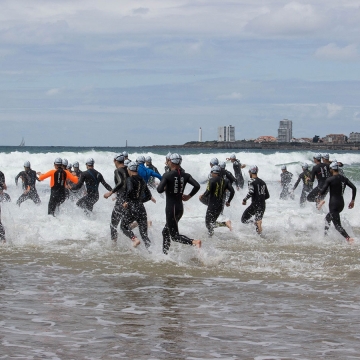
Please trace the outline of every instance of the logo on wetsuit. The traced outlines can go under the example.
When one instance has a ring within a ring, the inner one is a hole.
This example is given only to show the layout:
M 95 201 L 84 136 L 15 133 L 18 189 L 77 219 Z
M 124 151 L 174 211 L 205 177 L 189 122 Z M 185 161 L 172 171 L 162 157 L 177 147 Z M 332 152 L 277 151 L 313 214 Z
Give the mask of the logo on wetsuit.
M 184 178 L 182 177 L 180 177 L 180 190 L 179 187 L 179 179 L 176 175 L 176 177 L 174 177 L 174 194 L 178 194 L 178 193 L 182 194 L 184 189 Z
M 265 185 L 257 185 L 258 187 L 258 194 L 261 195 L 265 195 L 265 191 L 266 187 Z

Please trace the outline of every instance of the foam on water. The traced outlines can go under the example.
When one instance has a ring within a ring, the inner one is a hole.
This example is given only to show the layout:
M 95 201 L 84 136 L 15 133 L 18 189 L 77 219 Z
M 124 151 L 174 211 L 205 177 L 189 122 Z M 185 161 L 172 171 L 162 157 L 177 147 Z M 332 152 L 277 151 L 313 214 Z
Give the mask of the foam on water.
M 107 191 L 100 185 L 100 199 L 94 208 L 94 212 L 88 217 L 70 201 L 63 204 L 56 219 L 47 215 L 47 207 L 50 193 L 48 179 L 36 185 L 42 202 L 38 207 L 28 200 L 18 208 L 15 203 L 22 192 L 21 185 L 15 187 L 14 178 L 22 169 L 25 160 L 30 160 L 33 170 L 45 172 L 52 168 L 55 157 L 67 158 L 70 162 L 79 161 L 81 170 L 85 168 L 85 160 L 90 157 L 95 158 L 95 168 L 102 173 L 109 184 L 113 186 L 114 153 L 96 150 L 85 152 L 41 153 L 36 154 L 15 152 L 0 155 L 0 168 L 5 174 L 9 193 L 12 198 L 12 203 L 2 203 L 2 220 L 5 227 L 9 245 L 15 248 L 68 254 L 75 257 L 97 259 L 102 263 L 106 260 L 109 272 L 127 271 L 131 273 L 139 270 L 158 271 L 158 267 L 180 267 L 182 272 L 201 268 L 215 275 L 254 274 L 261 277 L 273 276 L 278 277 L 341 278 L 360 271 L 360 267 L 355 259 L 359 253 L 359 240 L 351 248 L 333 228 L 327 238 L 322 235 L 326 207 L 319 213 L 311 203 L 304 208 L 299 207 L 301 183 L 296 191 L 296 201 L 279 201 L 280 185 L 280 164 L 287 164 L 288 170 L 294 174 L 294 182 L 301 171 L 300 163 L 311 162 L 313 152 L 293 152 L 265 154 L 257 152 L 238 152 L 237 157 L 247 165 L 256 164 L 259 168 L 259 177 L 267 182 L 270 194 L 263 223 L 264 237 L 260 239 L 256 234 L 253 227 L 242 224 L 240 220 L 245 207 L 241 202 L 247 191 L 247 186 L 235 194 L 231 207 L 225 209 L 222 219 L 232 219 L 233 231 L 223 228 L 216 229 L 214 237 L 209 240 L 204 222 L 206 207 L 198 201 L 198 195 L 204 192 L 210 167 L 209 162 L 213 156 L 223 160 L 231 154 L 220 153 L 183 155 L 183 168 L 202 184 L 200 192 L 192 199 L 184 204 L 185 210 L 183 218 L 179 224 L 180 232 L 196 239 L 204 239 L 202 251 L 173 242 L 169 256 L 162 255 L 162 231 L 165 221 L 165 199 L 152 190 L 157 203 L 145 203 L 149 219 L 154 224 L 149 229 L 149 236 L 152 241 L 152 254 L 148 253 L 142 246 L 133 251 L 130 240 L 119 232 L 119 240 L 116 248 L 111 245 L 109 224 L 114 202 L 101 196 Z M 335 153 L 330 156 L 346 164 L 345 169 L 357 184 L 360 153 Z M 357 236 L 359 232 L 358 212 L 356 208 L 350 211 L 346 207 L 342 214 L 342 222 L 349 234 Z M 165 159 L 165 155 L 149 153 L 155 166 L 162 172 Z M 350 202 L 351 192 L 349 188 L 345 193 L 345 203 Z M 134 159 L 143 153 L 130 153 L 130 158 Z M 228 162 L 227 168 L 232 172 L 232 165 Z M 244 170 L 245 182 L 249 177 Z M 185 192 L 190 192 L 190 185 Z

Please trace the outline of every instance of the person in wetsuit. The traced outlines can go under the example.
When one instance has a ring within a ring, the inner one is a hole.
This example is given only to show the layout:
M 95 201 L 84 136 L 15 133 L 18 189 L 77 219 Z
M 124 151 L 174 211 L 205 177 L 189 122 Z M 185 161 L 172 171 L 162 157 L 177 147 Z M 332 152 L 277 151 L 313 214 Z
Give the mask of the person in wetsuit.
M 313 184 L 310 179 L 311 179 L 311 173 L 308 168 L 309 167 L 307 163 L 303 163 L 302 165 L 302 169 L 303 171 L 299 176 L 296 182 L 293 187 L 292 192 L 296 189 L 300 182 L 301 181 L 303 182 L 303 186 L 300 198 L 300 206 L 303 207 L 305 206 L 307 198 L 307 196 L 311 191 L 313 188 Z
M 237 159 L 235 154 L 232 154 L 229 159 L 228 157 L 226 160 L 230 160 L 233 164 L 233 166 L 235 177 L 237 180 L 237 186 L 243 189 L 244 185 L 244 180 L 243 175 L 241 169 L 245 168 L 246 166 L 245 164 L 241 164 L 240 160 Z
M 290 192 L 290 185 L 292 178 L 293 174 L 291 172 L 287 171 L 287 169 L 285 165 L 282 165 L 281 168 L 282 173 L 280 175 L 281 179 L 280 181 L 282 188 L 282 190 L 280 194 L 280 199 L 285 200 L 286 200 L 290 197 L 293 198 L 293 193 Z
M 257 233 L 260 235 L 262 234 L 262 220 L 266 207 L 266 200 L 270 197 L 266 183 L 257 176 L 258 170 L 258 166 L 254 165 L 250 167 L 249 172 L 250 179 L 248 183 L 248 193 L 241 204 L 246 205 L 247 200 L 251 198 L 252 202 L 251 204 L 244 212 L 241 219 L 241 222 L 246 224 L 251 223 L 255 223 Z M 255 217 L 255 222 L 250 218 Z
M 94 169 L 94 162 L 95 162 L 93 158 L 88 158 L 86 164 L 87 170 L 81 173 L 79 181 L 74 185 L 72 185 L 71 189 L 74 190 L 80 189 L 85 182 L 87 193 L 81 199 L 77 201 L 76 205 L 85 210 L 86 215 L 93 210 L 94 204 L 98 201 L 99 197 L 99 193 L 98 188 L 101 182 L 108 191 L 112 190 L 111 186 L 105 181 L 101 173 Z
M 113 211 L 112 211 L 110 227 L 112 241 L 116 242 L 118 237 L 118 233 L 117 228 L 120 222 L 123 217 L 125 212 L 124 203 L 124 196 L 126 188 L 126 184 L 128 173 L 124 164 L 125 159 L 123 155 L 120 154 L 114 157 L 114 164 L 116 168 L 114 172 L 114 177 L 115 187 L 110 191 L 104 194 L 104 198 L 109 198 L 112 194 L 116 194 L 116 200 Z
M 18 179 L 21 178 L 23 183 L 24 192 L 19 198 L 16 203 L 16 204 L 20 206 L 22 202 L 26 201 L 27 199 L 31 199 L 36 204 L 40 204 L 41 201 L 37 192 L 36 187 L 36 181 L 40 181 L 35 171 L 31 169 L 31 165 L 29 161 L 25 161 L 24 166 L 24 171 L 22 171 L 16 176 L 15 181 L 17 187 L 18 183 Z
M 160 174 L 151 169 L 146 167 L 144 163 L 145 163 L 145 157 L 143 156 L 138 156 L 136 160 L 136 161 L 138 165 L 138 169 L 137 171 L 139 176 L 143 178 L 144 180 L 147 185 L 151 177 L 155 177 L 159 179 L 160 181 L 162 177 Z
M 2 183 L 2 190 L 0 192 L 0 202 L 10 202 L 11 200 L 9 194 L 5 193 L 4 190 L 7 190 L 7 186 L 5 181 L 5 177 L 4 173 L 0 171 L 0 183 Z
M 320 189 L 320 194 L 323 195 L 327 193 L 328 189 L 330 190 L 329 212 L 325 218 L 326 223 L 325 228 L 325 235 L 327 235 L 330 225 L 331 221 L 332 221 L 337 231 L 351 244 L 354 240 L 354 239 L 350 237 L 341 225 L 340 214 L 344 208 L 344 200 L 343 195 L 346 185 L 352 189 L 352 198 L 350 203 L 348 207 L 351 209 L 354 207 L 355 199 L 357 190 L 355 185 L 347 178 L 339 174 L 338 167 L 337 163 L 334 162 L 330 164 L 330 168 L 331 176 L 326 179 L 324 186 Z M 319 208 L 324 205 L 325 201 L 323 199 L 319 204 Z
M 77 201 L 86 194 L 85 185 L 83 185 L 80 189 L 76 190 L 73 190 L 72 187 L 73 183 L 69 180 L 68 179 L 67 183 L 70 193 L 70 197 L 69 197 L 71 201 Z M 72 174 L 78 178 L 79 180 L 82 172 L 79 168 L 79 162 L 77 161 L 76 160 L 73 164 L 73 169 Z
M 315 177 L 317 180 L 317 186 L 309 193 L 307 197 L 307 201 L 312 202 L 316 202 L 317 204 L 322 200 L 324 199 L 327 193 L 327 192 L 320 195 L 320 191 L 324 185 L 326 180 L 330 175 L 329 167 L 326 163 L 321 163 L 321 154 L 315 154 L 313 158 L 315 164 L 312 169 L 311 175 L 310 182 L 314 183 Z
M 64 202 L 66 198 L 65 187 L 67 178 L 76 184 L 78 182 L 78 178 L 66 170 L 63 169 L 62 162 L 62 158 L 56 158 L 54 162 L 54 169 L 49 171 L 45 174 L 37 173 L 39 181 L 42 181 L 50 176 L 50 182 L 51 192 L 48 207 L 48 214 L 55 216 L 56 207 L 60 206 Z
M 1 243 L 6 243 L 5 232 L 4 226 L 3 225 L 1 221 L 1 205 L 0 208 L 0 239 Z M 0 192 L 3 191 L 4 187 L 4 183 L 0 181 Z
M 171 242 L 170 240 L 189 245 L 194 245 L 200 248 L 201 246 L 201 240 L 197 240 L 191 239 L 184 235 L 179 234 L 178 224 L 183 214 L 183 201 L 187 201 L 199 191 L 200 187 L 199 183 L 195 180 L 194 180 L 190 174 L 180 171 L 181 159 L 179 154 L 173 153 L 175 154 L 171 154 L 169 164 L 170 168 L 170 172 L 164 174 L 160 183 L 157 188 L 158 193 L 162 193 L 165 192 L 166 196 L 166 207 L 165 211 L 166 215 L 166 224 L 162 232 L 163 238 L 163 250 L 164 254 L 168 254 Z M 184 194 L 185 187 L 187 183 L 193 186 L 192 191 L 187 195 Z
M 226 226 L 232 231 L 231 222 L 230 220 L 224 222 L 216 222 L 221 213 L 223 208 L 223 200 L 225 197 L 225 192 L 227 189 L 230 193 L 230 197 L 226 202 L 226 206 L 230 206 L 230 202 L 234 196 L 235 191 L 228 180 L 222 176 L 220 166 L 216 165 L 211 168 L 211 177 L 208 182 L 206 190 L 203 194 L 199 196 L 200 202 L 202 197 L 203 196 L 208 197 L 208 206 L 205 218 L 205 224 L 208 230 L 209 236 L 213 235 L 215 227 Z
M 130 162 L 127 167 L 127 169 L 129 176 L 126 181 L 126 187 L 123 199 L 123 207 L 126 209 L 123 217 L 121 221 L 121 229 L 125 235 L 131 239 L 134 247 L 138 246 L 140 243 L 139 239 L 135 236 L 132 230 L 132 224 L 135 220 L 139 227 L 140 234 L 146 248 L 150 248 L 151 242 L 147 233 L 148 227 L 146 210 L 143 203 L 152 199 L 151 193 L 142 177 L 138 175 L 138 164 L 134 162 Z
M 165 166 L 164 169 L 165 173 L 169 172 L 171 171 L 170 166 L 170 158 L 171 154 L 170 152 L 166 155 L 165 160 L 165 164 L 164 162 Z
M 145 163 L 147 168 L 150 169 L 156 173 L 160 175 L 159 171 L 158 170 L 152 163 L 152 158 L 149 156 L 148 155 L 145 159 Z M 148 185 L 149 186 L 154 189 L 156 188 L 155 180 L 154 176 L 152 176 L 149 178 Z

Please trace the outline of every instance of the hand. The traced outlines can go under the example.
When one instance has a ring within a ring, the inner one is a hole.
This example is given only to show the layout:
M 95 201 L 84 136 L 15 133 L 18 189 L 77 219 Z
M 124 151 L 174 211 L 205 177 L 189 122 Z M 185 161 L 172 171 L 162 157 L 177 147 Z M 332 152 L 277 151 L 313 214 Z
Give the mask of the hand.
M 238 187 L 237 185 L 236 190 L 239 191 L 240 189 L 239 185 Z
M 104 197 L 105 199 L 109 198 L 112 194 L 112 192 L 110 191 L 106 193 L 105 192 Z
M 246 205 L 246 200 L 243 200 L 242 203 L 242 205 Z
M 183 201 L 187 201 L 192 197 L 189 195 L 182 195 L 182 199 Z
M 151 201 L 154 203 L 156 203 L 156 199 L 153 197 L 151 197 Z
M 230 205 L 230 203 L 228 202 L 226 202 L 226 206 L 229 207 Z
M 199 198 L 199 200 L 201 200 L 203 196 L 204 195 L 200 195 Z
M 42 173 L 40 172 L 36 172 L 36 174 L 40 176 Z
M 128 205 L 127 201 L 126 203 L 125 201 L 123 205 L 124 209 L 127 209 Z
M 352 200 L 349 205 L 348 208 L 350 209 L 354 208 L 354 201 Z
M 7 190 L 7 187 L 5 183 L 3 185 L 4 190 Z

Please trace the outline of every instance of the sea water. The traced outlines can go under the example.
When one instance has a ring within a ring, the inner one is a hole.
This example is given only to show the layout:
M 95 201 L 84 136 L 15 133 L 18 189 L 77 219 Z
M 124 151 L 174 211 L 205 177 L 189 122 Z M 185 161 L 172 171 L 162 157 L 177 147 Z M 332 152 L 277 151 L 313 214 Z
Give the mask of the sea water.
M 106 181 L 113 187 L 114 154 L 126 149 L 40 148 L 20 149 L 0 148 L 0 170 L 5 173 L 11 203 L 1 203 L 2 219 L 6 232 L 7 244 L 0 247 L 0 359 L 303 359 L 360 359 L 360 231 L 357 201 L 353 210 L 346 209 L 351 197 L 351 188 L 345 191 L 345 208 L 341 215 L 343 226 L 356 241 L 351 247 L 332 226 L 328 237 L 324 237 L 324 218 L 328 209 L 316 210 L 313 202 L 300 209 L 299 200 L 302 184 L 295 192 L 295 200 L 280 201 L 280 165 L 286 164 L 295 181 L 301 170 L 301 162 L 311 163 L 312 152 L 241 151 L 235 153 L 242 164 L 259 166 L 259 177 L 266 181 L 270 194 L 263 222 L 263 238 L 258 237 L 253 226 L 242 224 L 240 220 L 245 207 L 241 203 L 247 192 L 248 173 L 244 168 L 245 188 L 236 192 L 230 207 L 226 208 L 220 220 L 232 220 L 233 230 L 217 228 L 213 237 L 208 238 L 204 220 L 206 207 L 198 201 L 198 195 L 204 193 L 212 156 L 224 161 L 231 153 L 224 150 L 174 149 L 183 155 L 183 168 L 202 184 L 200 192 L 184 205 L 184 215 L 179 224 L 180 233 L 204 241 L 201 250 L 173 242 L 168 256 L 162 254 L 162 231 L 165 221 L 165 198 L 153 191 L 156 203 L 149 202 L 145 204 L 151 225 L 148 235 L 152 242 L 151 253 L 147 252 L 142 244 L 136 249 L 132 248 L 131 241 L 120 232 L 117 245 L 111 243 L 109 222 L 114 202 L 101 196 L 107 191 L 100 185 L 100 198 L 89 218 L 72 201 L 66 201 L 55 218 L 47 215 L 47 206 L 50 194 L 48 180 L 38 183 L 37 187 L 42 203 L 37 207 L 30 199 L 18 207 L 15 202 L 22 192 L 21 183 L 16 187 L 13 179 L 22 169 L 23 161 L 30 160 L 33 169 L 44 173 L 52 168 L 55 157 L 67 158 L 70 162 L 79 161 L 81 170 L 85 170 L 85 160 L 90 157 L 95 158 L 95 168 L 102 173 Z M 337 152 L 329 156 L 345 163 L 344 172 L 358 187 L 360 181 L 360 152 Z M 162 172 L 167 149 L 128 149 L 131 160 L 140 155 L 150 155 L 155 166 Z M 192 187 L 188 185 L 184 193 L 189 193 Z M 229 162 L 226 169 L 233 171 Z

